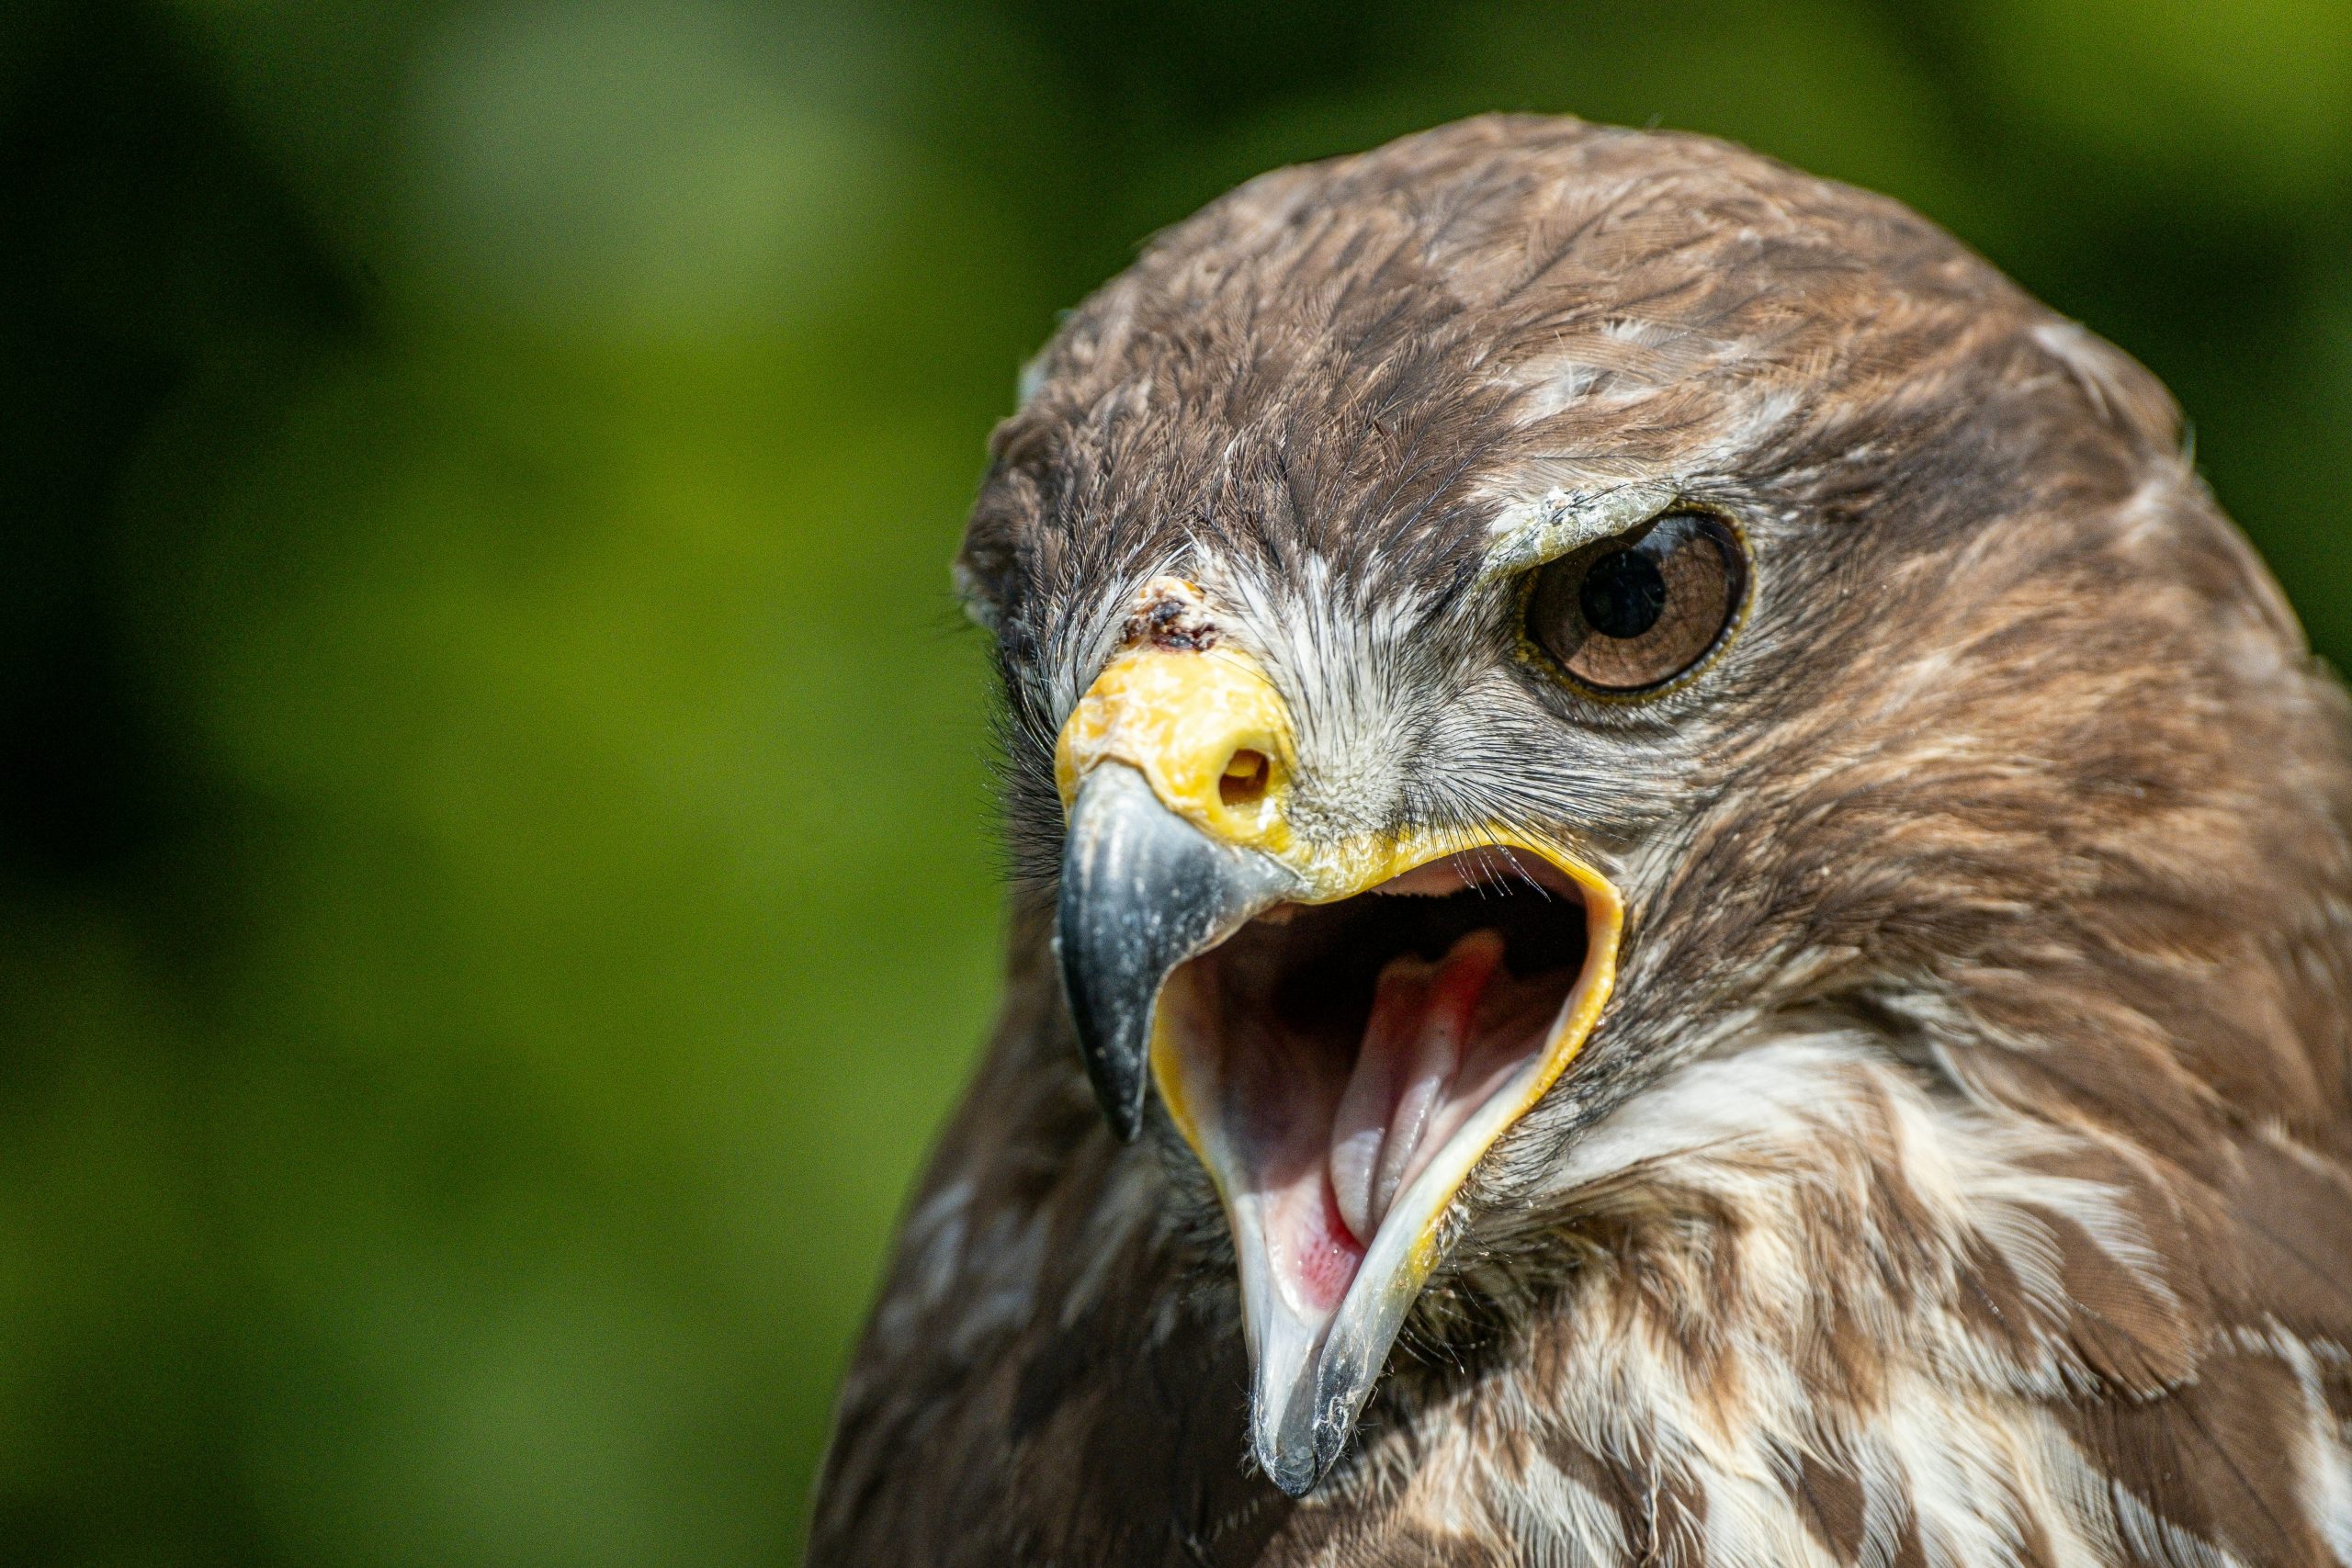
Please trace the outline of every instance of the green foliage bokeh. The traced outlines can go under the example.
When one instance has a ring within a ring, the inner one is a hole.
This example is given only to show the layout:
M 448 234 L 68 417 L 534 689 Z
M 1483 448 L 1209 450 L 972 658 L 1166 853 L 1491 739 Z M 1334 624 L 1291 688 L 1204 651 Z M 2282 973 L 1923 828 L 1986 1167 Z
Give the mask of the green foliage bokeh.
M 1142 237 L 1250 174 L 1492 107 L 1710 130 L 1908 199 L 2168 378 L 2196 420 L 2200 462 L 2286 581 L 2323 651 L 2352 652 L 2336 463 L 2352 445 L 2352 0 L 1626 0 L 1591 5 L 1079 0 L 885 0 L 861 8 L 707 0 L 17 0 L 0 20 L 0 1562 L 50 1563 L 602 1566 L 791 1562 L 831 1393 L 906 1183 L 985 1030 L 999 939 L 981 641 L 956 615 L 944 570 L 1017 363 Z

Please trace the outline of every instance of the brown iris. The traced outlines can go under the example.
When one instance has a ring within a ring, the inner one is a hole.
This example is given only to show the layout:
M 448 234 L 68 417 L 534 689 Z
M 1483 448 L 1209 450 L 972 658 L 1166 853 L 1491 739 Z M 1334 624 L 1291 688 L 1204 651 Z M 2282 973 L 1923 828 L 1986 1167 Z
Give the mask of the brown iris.
M 1737 536 L 1722 520 L 1701 512 L 1679 512 L 1657 518 L 1632 534 L 1616 536 L 1545 566 L 1538 573 L 1527 607 L 1528 635 L 1578 682 L 1600 693 L 1639 693 L 1666 685 L 1696 665 L 1718 645 L 1737 617 L 1745 597 L 1747 569 Z

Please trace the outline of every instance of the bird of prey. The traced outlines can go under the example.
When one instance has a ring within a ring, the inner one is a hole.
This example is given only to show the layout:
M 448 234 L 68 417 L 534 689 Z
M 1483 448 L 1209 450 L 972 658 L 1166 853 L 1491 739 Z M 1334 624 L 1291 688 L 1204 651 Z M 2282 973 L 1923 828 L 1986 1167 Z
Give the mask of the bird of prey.
M 1008 996 L 992 1047 L 922 1179 L 844 1393 L 813 1521 L 812 1562 L 843 1564 L 1596 1564 L 2245 1568 L 2352 1562 L 2352 714 L 2271 580 L 2194 472 L 2175 403 L 2154 377 L 1902 206 L 1709 140 L 1539 118 L 1486 118 L 1250 182 L 1163 234 L 1060 327 L 998 432 L 956 576 L 999 652 L 1014 888 Z

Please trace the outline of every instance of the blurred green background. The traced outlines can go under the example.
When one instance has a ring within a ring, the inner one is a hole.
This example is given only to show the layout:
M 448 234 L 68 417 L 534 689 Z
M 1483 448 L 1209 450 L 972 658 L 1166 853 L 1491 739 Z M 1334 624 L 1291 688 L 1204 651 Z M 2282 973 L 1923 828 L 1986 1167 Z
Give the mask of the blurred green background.
M 11 0 L 0 9 L 0 1560 L 9 1564 L 730 1565 L 791 1562 L 831 1393 L 902 1191 L 985 1027 L 998 934 L 980 641 L 955 615 L 944 570 L 1018 361 L 1148 233 L 1251 173 L 1494 107 L 1709 130 L 1907 198 L 2165 375 L 2196 417 L 2200 462 L 2288 582 L 2324 650 L 2352 652 L 2339 468 L 2352 446 L 2352 0 L 1978 0 L 1568 5 L 938 0 L 808 9 L 715 0 Z

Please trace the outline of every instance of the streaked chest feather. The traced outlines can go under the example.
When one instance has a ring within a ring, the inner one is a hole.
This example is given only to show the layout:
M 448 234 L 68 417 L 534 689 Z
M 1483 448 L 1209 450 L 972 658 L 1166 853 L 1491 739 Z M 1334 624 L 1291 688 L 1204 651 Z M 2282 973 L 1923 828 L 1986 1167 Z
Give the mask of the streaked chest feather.
M 1442 1388 L 1394 1431 L 1374 1435 L 1344 1502 L 1379 1524 L 1337 1538 L 1299 1561 L 1367 1562 L 1378 1531 L 1402 1531 L 1440 1562 L 1936 1565 L 2318 1562 L 2352 1557 L 2352 1467 L 2345 1446 L 2352 1369 L 2343 1345 L 2260 1314 L 2232 1322 L 2183 1246 L 2203 1197 L 2160 1160 L 2118 1140 L 1993 1114 L 1832 1036 L 1786 1040 L 1685 1067 L 1581 1142 L 1556 1171 L 1551 1196 L 1588 1241 L 1581 1264 L 1491 1373 Z
M 1553 1246 L 1465 1244 L 1464 1264 L 1365 1425 L 1357 1461 L 1296 1506 L 1245 1486 L 1189 1523 L 1191 1561 L 1307 1564 L 1660 1562 L 1696 1565 L 2269 1564 L 2352 1561 L 2352 1356 L 2308 1316 L 2233 1300 L 2226 1277 L 2256 1261 L 2199 1253 L 2228 1219 L 2222 1196 L 2128 1142 L 1996 1112 L 1852 1040 L 1829 1035 L 1778 1040 L 1685 1066 L 1576 1143 L 1525 1200 L 1555 1232 Z M 881 1365 L 953 1359 L 968 1416 L 975 1378 L 1010 1380 L 995 1443 L 1047 1458 L 1058 1445 L 1116 1447 L 1122 1413 L 1075 1372 L 1040 1406 L 1044 1371 L 1108 1325 L 1144 1358 L 1191 1356 L 1187 1330 L 1235 1334 L 1213 1258 L 1189 1268 L 1180 1287 L 1133 1292 L 1136 1258 L 1188 1250 L 1164 1218 L 1170 1194 L 1150 1155 L 1114 1157 L 1080 1209 L 986 1207 L 974 1180 L 944 1180 L 911 1217 L 899 1286 L 876 1326 Z M 1089 1560 L 1035 1514 L 1089 1506 L 1042 1483 L 1019 1508 L 1027 1561 Z M 2342 1181 L 2297 1147 L 2271 1138 L 2248 1156 L 2287 1184 L 2299 1170 L 2328 1192 Z M 1200 1466 L 1239 1466 L 1229 1435 L 1209 1419 Z M 1516 1326 L 1481 1340 L 1459 1331 L 1467 1302 Z M 1176 1396 L 1228 1406 L 1238 1391 L 1202 1376 Z M 1126 1506 L 1159 1506 L 1146 1475 Z

